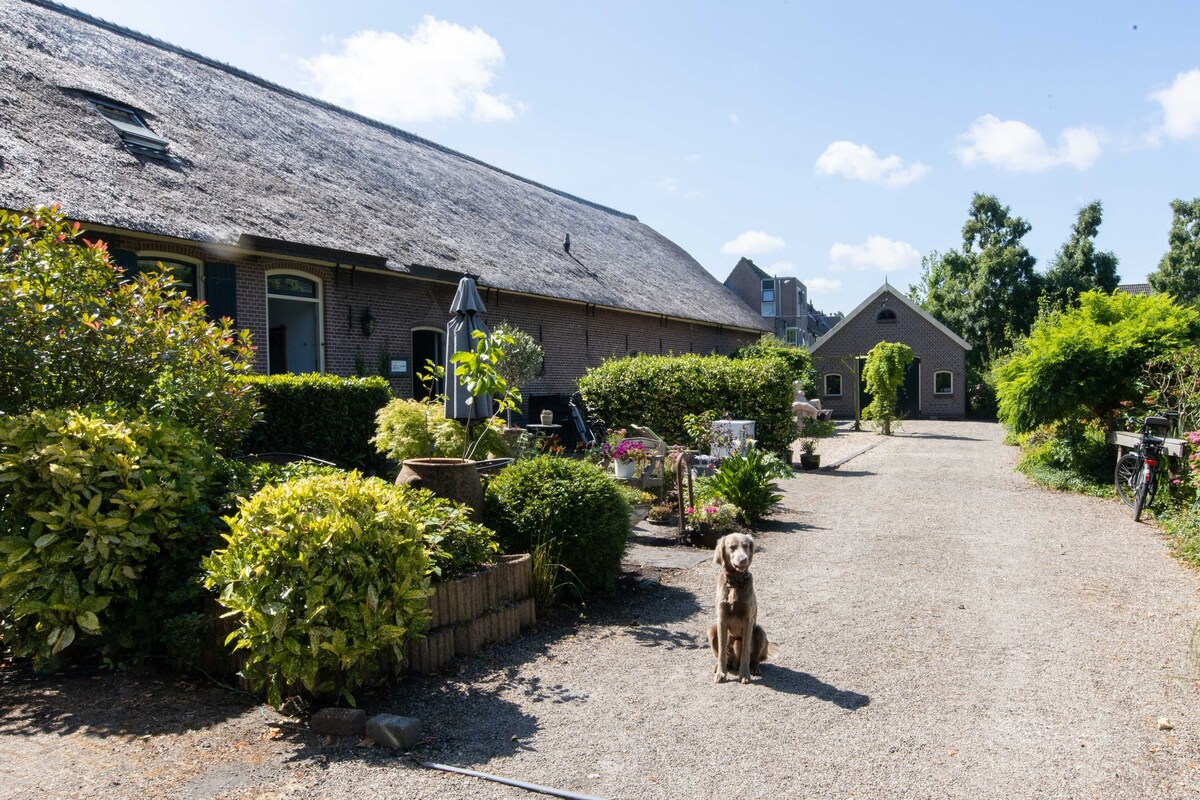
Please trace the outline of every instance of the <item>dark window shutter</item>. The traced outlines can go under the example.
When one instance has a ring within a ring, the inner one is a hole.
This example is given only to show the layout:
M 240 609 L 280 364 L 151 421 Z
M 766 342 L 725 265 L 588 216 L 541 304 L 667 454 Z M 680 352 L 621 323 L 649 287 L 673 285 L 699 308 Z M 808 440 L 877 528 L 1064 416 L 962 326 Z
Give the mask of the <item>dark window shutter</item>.
M 140 271 L 138 268 L 138 260 L 136 251 L 114 248 L 109 248 L 110 261 L 116 265 L 124 269 L 124 280 L 135 280 Z
M 229 316 L 236 324 L 237 313 L 236 302 L 236 273 L 234 264 L 208 262 L 205 266 L 205 297 L 209 319 L 215 320 Z

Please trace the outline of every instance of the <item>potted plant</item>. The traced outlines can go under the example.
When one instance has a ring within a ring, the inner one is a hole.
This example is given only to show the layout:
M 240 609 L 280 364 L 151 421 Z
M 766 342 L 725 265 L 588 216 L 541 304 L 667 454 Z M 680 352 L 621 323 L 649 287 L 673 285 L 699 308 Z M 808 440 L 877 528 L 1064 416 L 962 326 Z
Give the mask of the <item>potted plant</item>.
M 738 508 L 731 503 L 709 504 L 686 509 L 687 523 L 686 530 L 689 540 L 694 545 L 711 549 L 721 537 L 732 528 L 738 515 Z
M 800 464 L 802 469 L 812 470 L 820 467 L 821 455 L 815 452 L 817 443 L 816 438 L 804 438 L 800 440 Z
M 623 440 L 614 447 L 612 453 L 615 474 L 618 479 L 633 479 L 645 468 L 649 458 L 649 453 L 645 445 L 637 441 Z

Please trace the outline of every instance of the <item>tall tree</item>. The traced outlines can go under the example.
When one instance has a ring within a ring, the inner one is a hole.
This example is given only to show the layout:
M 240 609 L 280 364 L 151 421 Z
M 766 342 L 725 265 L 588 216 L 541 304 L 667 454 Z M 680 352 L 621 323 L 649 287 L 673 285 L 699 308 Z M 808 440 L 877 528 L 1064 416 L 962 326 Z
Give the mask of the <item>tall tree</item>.
M 920 284 L 912 289 L 913 296 L 928 312 L 972 343 L 971 361 L 974 366 L 990 363 L 995 354 L 1008 349 L 1016 339 L 1028 332 L 1036 316 L 1041 277 L 1034 271 L 1036 261 L 1021 240 L 1032 228 L 1023 218 L 1012 216 L 1007 206 L 1002 206 L 995 196 L 976 193 L 973 198 L 968 218 L 962 228 L 962 248 L 941 254 L 934 252 L 924 260 Z
M 1117 272 L 1118 258 L 1111 252 L 1096 252 L 1095 241 L 1102 218 L 1102 204 L 1098 199 L 1081 208 L 1069 238 L 1058 251 L 1045 277 L 1045 295 L 1050 299 L 1064 304 L 1077 305 L 1079 296 L 1084 292 L 1095 290 L 1110 294 L 1116 287 L 1119 281 Z
M 1149 282 L 1156 291 L 1172 294 L 1181 304 L 1200 305 L 1200 196 L 1190 201 L 1176 200 L 1170 204 L 1174 214 L 1169 236 L 1169 249 L 1160 261 L 1157 270 L 1149 275 Z

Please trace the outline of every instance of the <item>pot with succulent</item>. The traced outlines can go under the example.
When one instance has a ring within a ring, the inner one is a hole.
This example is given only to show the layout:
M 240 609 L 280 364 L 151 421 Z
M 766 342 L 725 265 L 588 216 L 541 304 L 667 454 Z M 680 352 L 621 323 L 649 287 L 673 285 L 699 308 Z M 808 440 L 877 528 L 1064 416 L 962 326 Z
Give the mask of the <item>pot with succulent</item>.
M 800 440 L 800 465 L 802 469 L 811 470 L 816 469 L 820 467 L 821 455 L 815 452 L 817 444 L 816 438 L 804 438 Z
M 812 470 L 820 467 L 821 456 L 816 451 L 818 439 L 830 436 L 836 431 L 836 424 L 829 420 L 823 420 L 805 417 L 799 424 L 800 445 L 800 465 L 802 469 Z

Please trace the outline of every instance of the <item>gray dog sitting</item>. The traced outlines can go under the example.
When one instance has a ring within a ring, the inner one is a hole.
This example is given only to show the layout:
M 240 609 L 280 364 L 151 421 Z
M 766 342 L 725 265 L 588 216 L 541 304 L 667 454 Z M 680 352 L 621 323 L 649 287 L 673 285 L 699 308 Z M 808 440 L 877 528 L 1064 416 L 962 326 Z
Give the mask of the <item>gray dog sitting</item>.
M 750 567 L 754 552 L 754 538 L 744 534 L 729 534 L 718 541 L 714 554 L 714 563 L 723 568 L 718 578 L 716 598 L 717 622 L 710 625 L 708 635 L 716 662 L 714 670 L 714 682 L 724 682 L 730 673 L 736 670 L 741 683 L 749 683 L 752 675 L 759 675 L 759 665 L 768 658 L 769 646 L 765 631 L 757 622 L 757 604 Z M 746 648 L 747 637 L 752 643 Z

